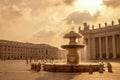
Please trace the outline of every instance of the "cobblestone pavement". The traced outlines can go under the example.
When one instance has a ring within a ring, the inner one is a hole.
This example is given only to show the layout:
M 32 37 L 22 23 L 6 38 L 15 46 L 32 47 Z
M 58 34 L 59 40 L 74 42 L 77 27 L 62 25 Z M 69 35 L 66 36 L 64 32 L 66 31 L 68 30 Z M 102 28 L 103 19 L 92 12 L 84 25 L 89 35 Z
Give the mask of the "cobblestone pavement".
M 106 72 L 108 71 L 106 69 L 105 72 L 102 74 L 101 74 L 98 72 L 94 72 L 93 74 L 85 73 L 63 73 L 55 72 L 57 73 L 49 72 L 42 71 L 40 72 L 35 72 L 30 70 L 30 65 L 28 64 L 27 66 L 26 61 L 19 61 L 15 60 L 17 61 L 0 61 L 0 80 L 120 80 L 120 63 L 118 62 L 112 62 L 113 69 L 113 73 Z

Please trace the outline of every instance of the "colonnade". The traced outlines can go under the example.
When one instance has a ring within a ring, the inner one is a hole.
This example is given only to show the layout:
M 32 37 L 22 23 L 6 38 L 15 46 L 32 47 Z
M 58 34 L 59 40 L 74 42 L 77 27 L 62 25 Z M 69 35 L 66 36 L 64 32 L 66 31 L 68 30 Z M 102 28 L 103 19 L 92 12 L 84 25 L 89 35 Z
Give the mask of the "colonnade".
M 112 35 L 108 36 L 96 37 L 94 39 L 94 44 L 92 44 L 96 46 L 94 47 L 90 46 L 92 47 L 94 51 L 90 51 L 95 53 L 94 54 L 93 56 L 96 58 L 101 58 L 99 59 L 106 58 L 104 59 L 116 58 L 120 58 L 120 35 L 119 34 L 117 35 Z
M 87 55 L 89 59 L 115 59 L 120 58 L 120 34 L 113 34 L 115 35 L 111 34 L 113 35 L 103 36 L 99 36 L 90 38 L 86 38 L 85 40 L 87 45 Z

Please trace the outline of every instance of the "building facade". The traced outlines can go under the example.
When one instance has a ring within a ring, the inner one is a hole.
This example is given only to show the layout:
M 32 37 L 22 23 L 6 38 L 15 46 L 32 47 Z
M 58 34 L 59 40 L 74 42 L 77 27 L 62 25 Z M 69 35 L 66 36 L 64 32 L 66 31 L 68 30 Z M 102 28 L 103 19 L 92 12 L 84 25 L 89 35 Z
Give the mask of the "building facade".
M 114 24 L 113 20 L 110 26 L 106 25 L 108 24 L 106 22 L 104 27 L 101 26 L 101 24 L 99 24 L 99 28 L 95 29 L 93 24 L 92 29 L 90 29 L 89 25 L 86 24 L 88 23 L 84 23 L 84 28 L 82 31 L 80 27 L 79 29 L 79 33 L 80 33 L 84 36 L 84 40 L 86 45 L 86 51 L 88 60 L 89 59 L 120 59 L 120 24 L 120 20 L 118 20 L 118 22 L 119 24 L 115 25 Z
M 39 44 L 25 43 L 12 41 L 4 40 L 0 40 L 0 59 L 57 59 L 58 55 L 58 48 L 45 44 Z

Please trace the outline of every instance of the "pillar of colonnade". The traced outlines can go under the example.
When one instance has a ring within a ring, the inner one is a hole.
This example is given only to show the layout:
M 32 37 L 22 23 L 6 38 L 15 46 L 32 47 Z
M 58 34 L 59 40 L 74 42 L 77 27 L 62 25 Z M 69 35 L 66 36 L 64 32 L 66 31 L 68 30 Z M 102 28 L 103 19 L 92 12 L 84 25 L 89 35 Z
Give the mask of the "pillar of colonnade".
M 115 41 L 115 35 L 112 35 L 112 42 L 113 54 L 113 58 L 116 58 L 116 53 L 115 48 L 116 50 Z
M 113 58 L 116 58 L 116 45 L 115 45 L 115 35 L 112 35 L 112 54 L 113 54 Z M 106 57 L 108 59 L 110 58 L 109 55 L 111 54 L 109 52 L 108 46 L 110 46 L 108 44 L 110 44 L 108 43 L 108 36 L 105 36 L 105 48 L 106 48 Z M 103 51 L 102 51 L 102 41 L 101 40 L 103 38 L 99 37 L 99 45 L 98 45 L 99 46 L 99 57 L 101 59 L 103 58 L 103 53 L 102 53 Z M 95 49 L 93 49 L 94 51 Z M 95 40 L 95 39 L 94 40 Z M 95 47 L 94 47 L 95 48 Z M 95 56 L 95 55 L 94 56 Z

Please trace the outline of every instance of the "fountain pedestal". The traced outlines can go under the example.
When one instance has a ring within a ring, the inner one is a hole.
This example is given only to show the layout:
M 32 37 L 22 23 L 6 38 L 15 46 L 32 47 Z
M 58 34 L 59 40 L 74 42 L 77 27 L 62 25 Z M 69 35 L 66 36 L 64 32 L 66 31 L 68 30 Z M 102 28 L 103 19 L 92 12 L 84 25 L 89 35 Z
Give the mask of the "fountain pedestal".
M 79 56 L 76 49 L 75 50 L 73 49 L 69 49 L 68 53 L 70 54 L 67 54 L 67 64 L 78 64 L 79 62 Z

